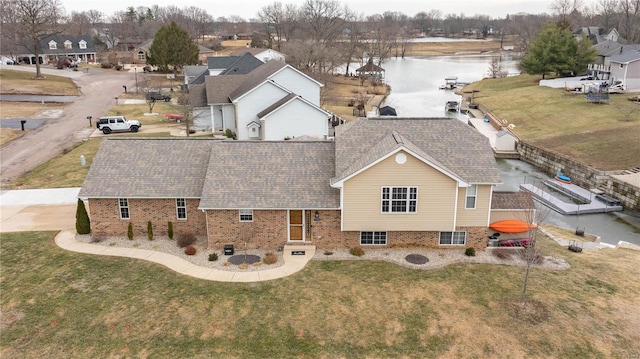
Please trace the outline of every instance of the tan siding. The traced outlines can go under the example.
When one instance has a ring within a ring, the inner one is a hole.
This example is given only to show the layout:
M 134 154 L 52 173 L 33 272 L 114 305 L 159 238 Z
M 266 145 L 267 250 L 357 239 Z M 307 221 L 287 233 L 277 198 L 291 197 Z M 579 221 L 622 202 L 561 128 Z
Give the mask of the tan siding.
M 453 230 L 454 220 L 455 198 L 457 185 L 455 181 L 405 152 L 407 160 L 404 164 L 400 165 L 395 162 L 395 154 L 345 182 L 344 186 L 343 217 L 343 231 L 357 231 L 362 230 L 371 231 L 382 230 L 391 231 L 414 230 L 418 231 L 441 230 Z M 418 186 L 418 213 L 408 214 L 381 213 L 381 190 L 383 186 Z
M 476 205 L 475 209 L 465 209 L 466 201 L 466 188 L 459 188 L 458 205 L 457 226 L 488 226 L 487 222 L 489 217 L 491 185 L 478 185 L 477 188 Z
M 490 218 L 490 224 L 498 221 L 507 220 L 518 220 L 528 222 L 531 220 L 533 215 L 528 211 L 524 210 L 513 209 L 509 210 L 492 210 Z

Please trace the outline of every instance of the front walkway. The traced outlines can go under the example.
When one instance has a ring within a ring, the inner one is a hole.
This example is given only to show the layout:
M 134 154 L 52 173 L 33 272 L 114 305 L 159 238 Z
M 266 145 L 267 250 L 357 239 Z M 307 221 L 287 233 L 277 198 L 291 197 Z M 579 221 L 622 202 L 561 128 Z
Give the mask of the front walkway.
M 315 255 L 315 246 L 304 246 L 305 255 L 292 255 L 292 251 L 300 250 L 295 246 L 285 246 L 283 253 L 283 265 L 275 268 L 257 271 L 235 272 L 202 267 L 189 262 L 181 258 L 163 252 L 143 249 L 116 247 L 109 247 L 100 245 L 77 242 L 74 231 L 62 231 L 55 237 L 55 243 L 60 247 L 69 251 L 91 254 L 124 257 L 141 259 L 161 264 L 178 273 L 201 279 L 224 282 L 253 282 L 277 279 L 291 275 L 303 269 L 307 263 Z

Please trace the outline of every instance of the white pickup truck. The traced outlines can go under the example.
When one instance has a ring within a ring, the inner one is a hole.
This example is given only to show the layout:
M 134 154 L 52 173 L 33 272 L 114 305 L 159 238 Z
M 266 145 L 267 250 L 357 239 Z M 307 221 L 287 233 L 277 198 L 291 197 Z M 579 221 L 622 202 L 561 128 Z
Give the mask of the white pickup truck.
M 123 116 L 108 116 L 106 117 L 101 117 L 96 124 L 98 129 L 102 131 L 105 134 L 109 134 L 112 132 L 138 132 L 139 128 L 142 126 L 139 121 L 135 120 L 128 120 Z

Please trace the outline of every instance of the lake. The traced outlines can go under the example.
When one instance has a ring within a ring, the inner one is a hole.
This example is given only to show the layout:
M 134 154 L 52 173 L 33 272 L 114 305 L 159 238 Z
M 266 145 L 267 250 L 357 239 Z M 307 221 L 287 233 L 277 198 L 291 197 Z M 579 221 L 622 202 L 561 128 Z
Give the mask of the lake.
M 383 65 L 386 81 L 391 87 L 391 92 L 384 104 L 395 108 L 399 117 L 435 117 L 452 116 L 466 122 L 468 116 L 458 113 L 447 113 L 444 108 L 447 101 L 460 100 L 460 96 L 449 90 L 438 89 L 444 82 L 445 77 L 457 76 L 459 82 L 474 82 L 486 77 L 491 63 L 494 56 L 447 56 L 416 58 L 392 58 L 384 61 Z M 640 245 L 640 229 L 624 222 L 640 223 L 640 218 L 632 217 L 628 212 L 571 216 L 565 216 L 550 210 L 545 223 L 573 229 L 578 228 L 601 237 L 602 242 L 615 244 L 619 241 L 626 241 Z M 550 176 L 523 161 L 513 160 L 498 160 L 498 164 L 504 184 L 496 187 L 496 191 L 516 191 L 521 183 L 539 183 Z M 517 60 L 510 56 L 500 56 L 501 69 L 512 74 L 518 73 Z

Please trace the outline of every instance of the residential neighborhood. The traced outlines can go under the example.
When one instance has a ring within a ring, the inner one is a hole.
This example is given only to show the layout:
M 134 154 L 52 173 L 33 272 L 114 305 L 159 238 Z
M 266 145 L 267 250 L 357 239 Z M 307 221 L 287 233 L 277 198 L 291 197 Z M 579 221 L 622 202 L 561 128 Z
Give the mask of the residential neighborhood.
M 408 1 L 378 13 L 379 3 L 360 8 L 351 0 L 303 0 L 255 4 L 250 19 L 244 2 L 233 16 L 224 12 L 230 4 L 131 5 L 118 11 L 115 4 L 75 4 L 73 0 L 19 0 L 4 3 L 0 50 L 0 351 L 2 358 L 170 357 L 183 358 L 629 358 L 639 356 L 640 198 L 640 36 L 637 6 L 630 1 L 548 1 L 547 12 L 533 13 L 522 5 L 486 2 L 487 15 L 426 9 L 424 3 Z M 402 12 L 410 2 L 413 14 Z

